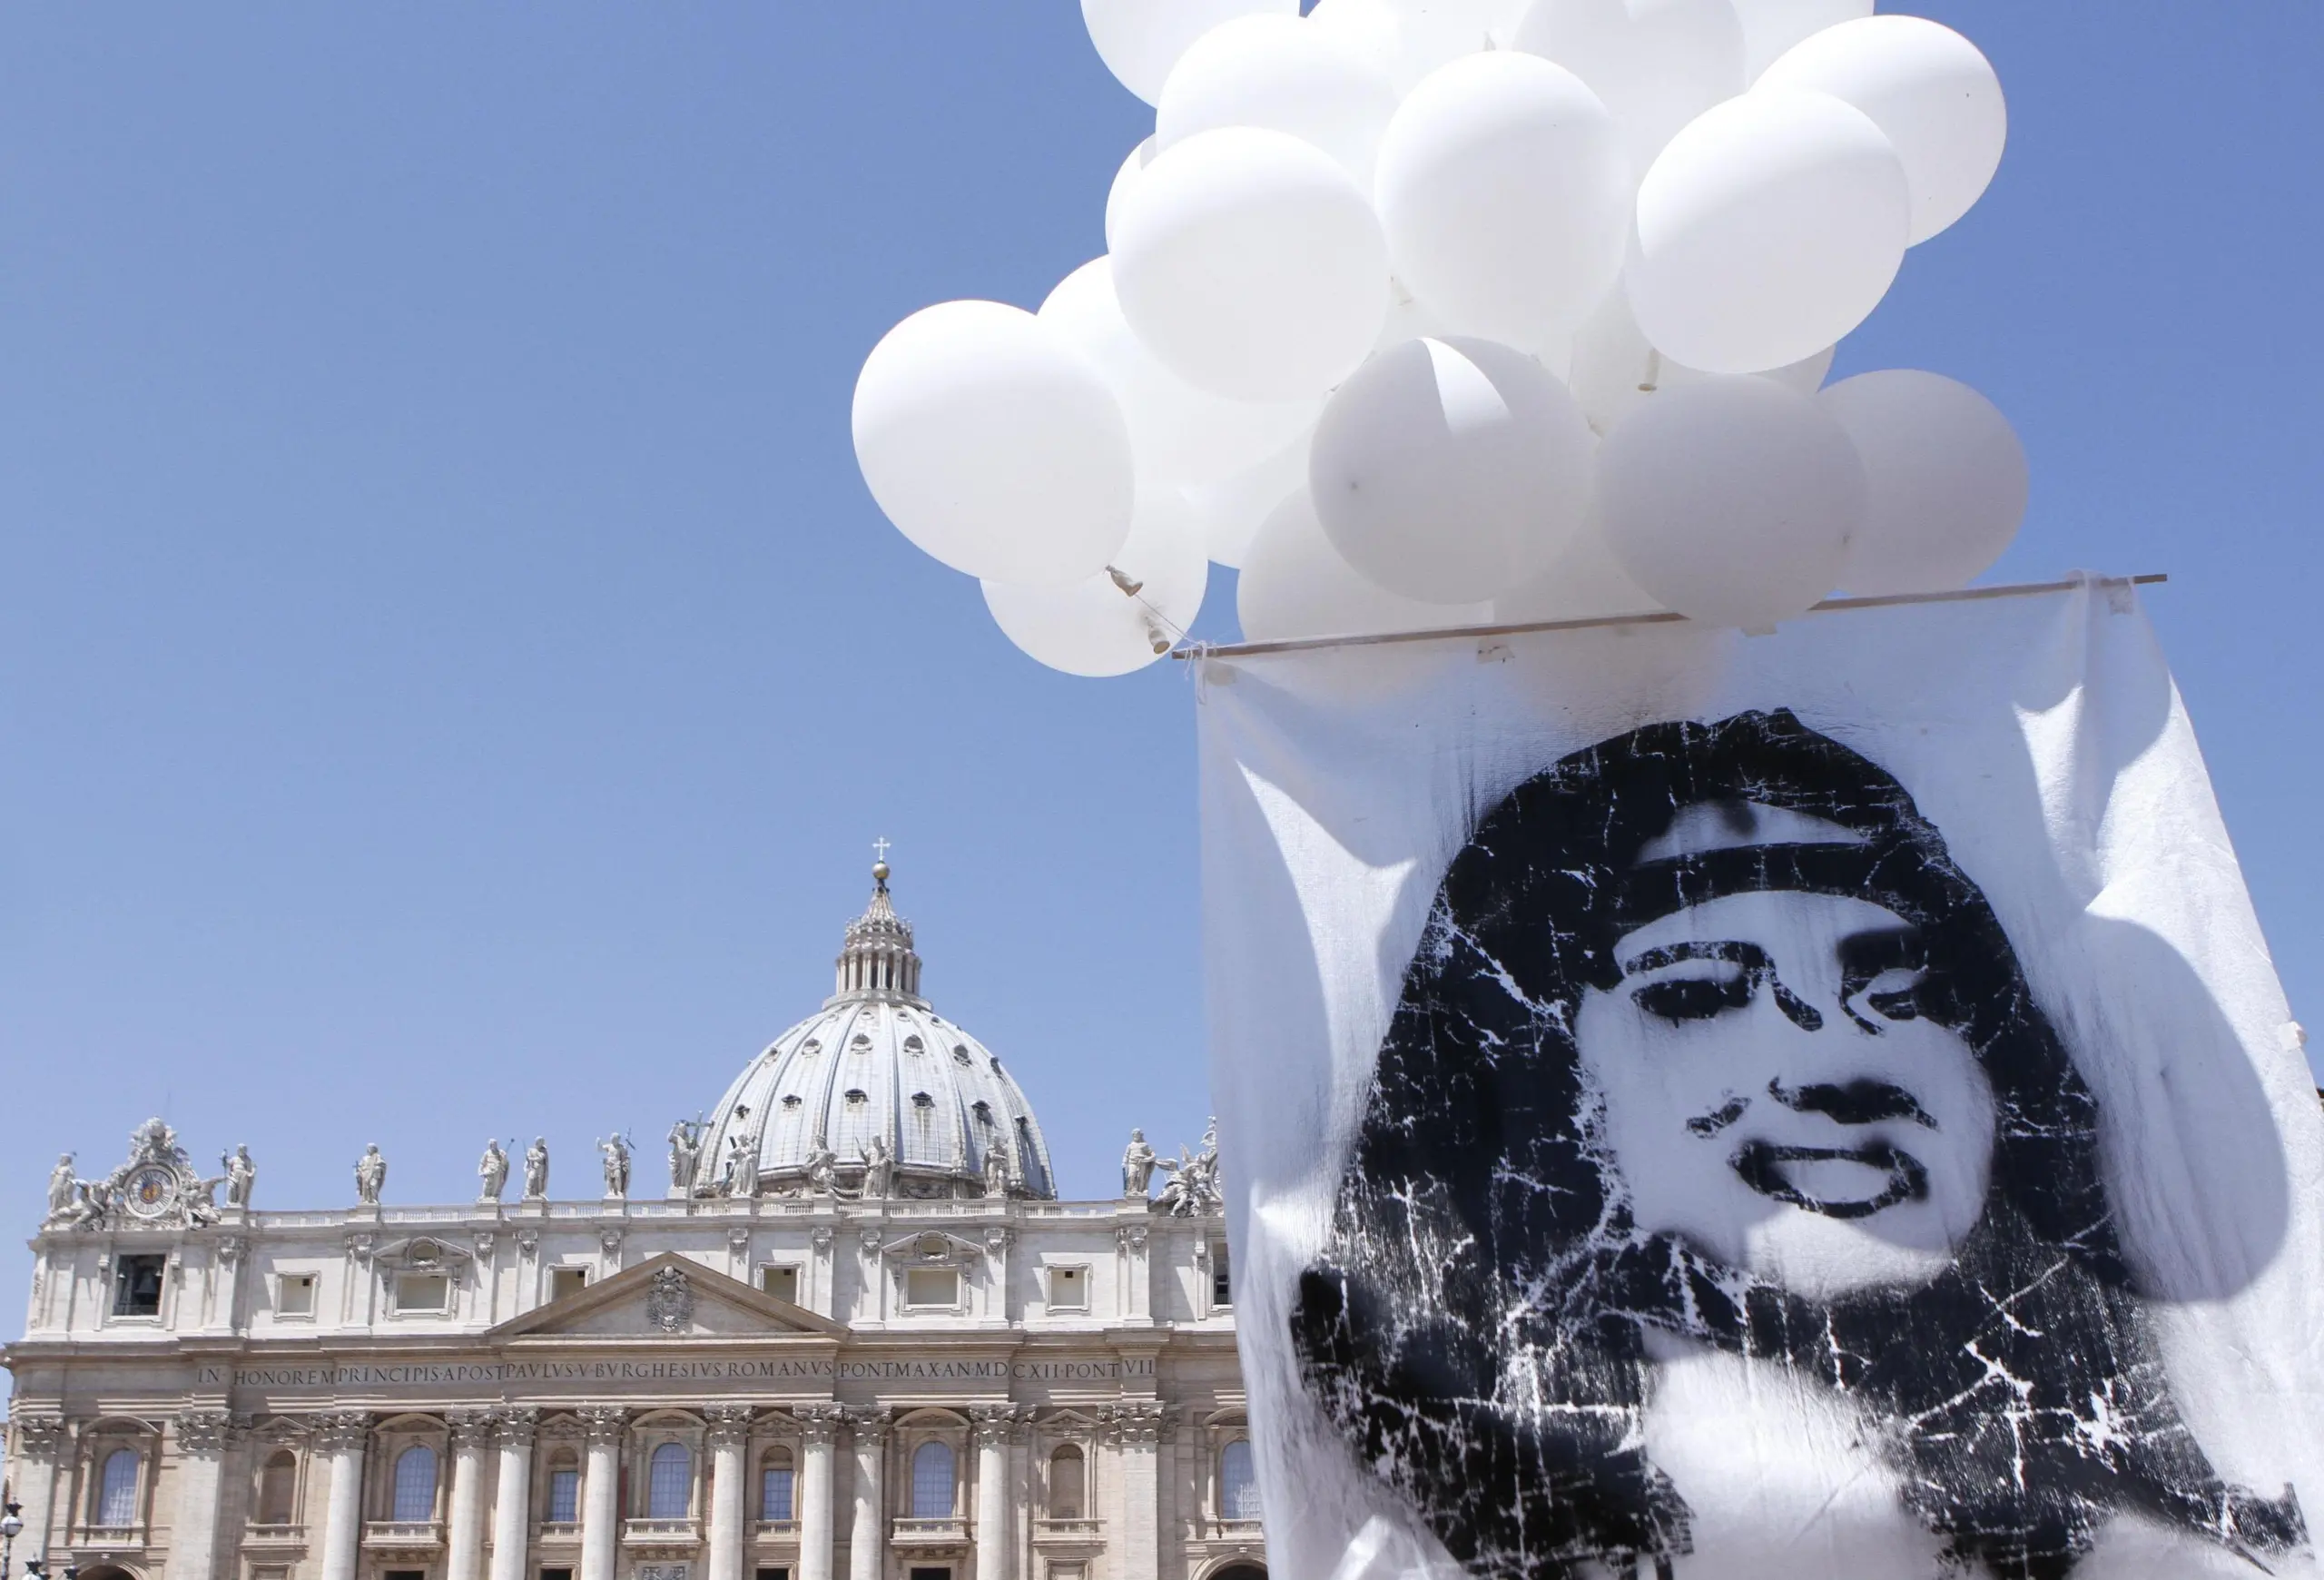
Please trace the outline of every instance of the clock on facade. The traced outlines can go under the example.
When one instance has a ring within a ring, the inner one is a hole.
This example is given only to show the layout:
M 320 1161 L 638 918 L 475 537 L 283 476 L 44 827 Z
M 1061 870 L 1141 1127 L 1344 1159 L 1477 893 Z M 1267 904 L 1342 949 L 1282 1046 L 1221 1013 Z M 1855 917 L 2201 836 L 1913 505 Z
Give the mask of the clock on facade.
M 137 1169 L 126 1180 L 123 1193 L 126 1206 L 131 1212 L 142 1218 L 156 1218 L 167 1212 L 174 1202 L 179 1190 L 179 1182 L 173 1170 L 154 1162 Z

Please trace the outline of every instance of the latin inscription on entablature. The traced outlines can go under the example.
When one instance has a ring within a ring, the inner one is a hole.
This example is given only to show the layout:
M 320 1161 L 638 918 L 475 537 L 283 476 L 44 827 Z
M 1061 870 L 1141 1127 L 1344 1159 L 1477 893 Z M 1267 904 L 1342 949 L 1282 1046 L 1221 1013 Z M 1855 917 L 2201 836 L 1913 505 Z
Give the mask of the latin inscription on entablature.
M 231 1387 L 272 1392 L 442 1388 L 483 1386 L 543 1387 L 639 1383 L 787 1381 L 823 1385 L 842 1381 L 972 1383 L 1016 1380 L 1102 1382 L 1153 1378 L 1157 1369 L 1152 1358 L 1105 1359 L 981 1360 L 712 1358 L 700 1360 L 500 1361 L 272 1367 L 197 1368 L 197 1387 Z

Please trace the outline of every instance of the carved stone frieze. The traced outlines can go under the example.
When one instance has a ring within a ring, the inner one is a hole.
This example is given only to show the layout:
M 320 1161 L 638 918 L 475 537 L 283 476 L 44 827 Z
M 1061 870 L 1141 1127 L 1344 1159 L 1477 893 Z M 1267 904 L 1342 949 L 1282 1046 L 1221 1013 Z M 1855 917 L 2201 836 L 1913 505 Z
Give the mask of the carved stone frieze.
M 516 1234 L 520 1255 L 523 1259 L 530 1259 L 537 1255 L 539 1242 L 539 1232 L 532 1229 L 521 1229 Z
M 681 1268 L 666 1267 L 654 1272 L 645 1304 L 645 1316 L 650 1326 L 667 1334 L 684 1333 L 693 1322 L 696 1301 L 688 1273 Z
M 1098 1414 L 1107 1441 L 1119 1445 L 1152 1445 L 1173 1433 L 1175 1426 L 1174 1413 L 1169 1407 L 1156 1401 L 1128 1401 L 1102 1407 Z
M 23 1459 L 54 1461 L 65 1436 L 64 1423 L 59 1417 L 20 1415 L 15 1417 L 10 1424 L 14 1434 L 16 1456 Z
M 1032 1413 L 1030 1407 L 1004 1403 L 970 1404 L 968 1408 L 980 1446 L 1004 1446 L 1022 1441 Z
M 1149 1233 L 1147 1226 L 1141 1224 L 1122 1226 L 1117 1229 L 1118 1242 L 1123 1249 L 1136 1255 L 1144 1255 L 1148 1244 Z
M 619 1443 L 624 1434 L 629 1411 L 620 1407 L 585 1407 L 574 1412 L 583 1425 L 590 1443 Z
M 534 1407 L 503 1407 L 495 1412 L 495 1434 L 499 1446 L 509 1447 L 530 1447 L 537 1429 L 541 1412 Z
M 849 1408 L 847 1415 L 858 1446 L 881 1447 L 886 1444 L 893 1429 L 893 1409 L 886 1407 L 857 1407 Z

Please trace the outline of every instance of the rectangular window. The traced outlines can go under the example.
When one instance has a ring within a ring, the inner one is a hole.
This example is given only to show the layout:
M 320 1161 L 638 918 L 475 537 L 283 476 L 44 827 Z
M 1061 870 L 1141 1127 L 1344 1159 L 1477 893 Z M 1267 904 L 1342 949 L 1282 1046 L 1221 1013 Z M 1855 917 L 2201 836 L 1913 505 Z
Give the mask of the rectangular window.
M 915 1566 L 911 1567 L 909 1573 L 910 1580 L 951 1580 L 951 1569 L 945 1566 Z
M 426 1570 L 390 1569 L 384 1572 L 383 1580 L 428 1580 Z
M 754 1580 L 790 1580 L 790 1569 L 786 1566 L 760 1566 L 754 1570 Z
M 1085 1267 L 1053 1267 L 1049 1269 L 1049 1293 L 1048 1304 L 1051 1309 L 1068 1310 L 1087 1310 L 1088 1307 L 1088 1272 Z
M 907 1271 L 905 1280 L 905 1302 L 908 1308 L 957 1308 L 960 1302 L 960 1279 L 957 1270 L 943 1269 L 913 1269 Z
M 1232 1284 L 1228 1246 L 1225 1240 L 1212 1242 L 1210 1249 L 1211 1274 L 1210 1303 L 1213 1308 L 1226 1308 L 1232 1306 Z
M 428 1273 L 403 1273 L 395 1279 L 395 1308 L 399 1314 L 443 1314 L 449 1307 L 449 1279 L 446 1275 Z
M 552 1300 L 561 1300 L 581 1293 L 586 1288 L 588 1281 L 588 1269 L 585 1268 L 566 1267 L 552 1269 L 550 1296 Z
M 537 1573 L 537 1580 L 574 1580 L 574 1570 L 568 1566 L 543 1567 Z
M 120 1255 L 116 1260 L 113 1315 L 123 1317 L 159 1317 L 167 1258 L 164 1254 Z
M 280 1275 L 277 1286 L 276 1316 L 289 1318 L 306 1318 L 314 1315 L 317 1280 L 315 1274 L 286 1274 Z
M 763 1470 L 761 1516 L 763 1520 L 773 1523 L 788 1523 L 794 1519 L 795 1471 L 786 1465 L 767 1466 Z
M 580 1474 L 575 1469 L 552 1469 L 548 1480 L 546 1523 L 555 1525 L 570 1525 L 577 1523 L 577 1503 Z
M 799 1303 L 799 1268 L 794 1265 L 767 1265 L 760 1268 L 760 1287 L 763 1293 L 795 1305 Z

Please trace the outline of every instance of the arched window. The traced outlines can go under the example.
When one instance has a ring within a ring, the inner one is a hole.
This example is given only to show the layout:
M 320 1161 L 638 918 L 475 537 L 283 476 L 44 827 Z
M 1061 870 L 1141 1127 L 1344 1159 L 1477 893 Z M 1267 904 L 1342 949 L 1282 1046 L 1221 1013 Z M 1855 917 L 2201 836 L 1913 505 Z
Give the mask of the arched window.
M 950 1446 L 939 1440 L 923 1443 L 912 1455 L 911 1517 L 922 1519 L 949 1519 L 954 1516 L 956 1506 L 955 1455 Z
M 769 1522 L 789 1522 L 794 1519 L 795 1471 L 793 1453 L 788 1447 L 775 1447 L 767 1453 L 762 1461 L 762 1487 L 761 1519 Z
M 692 1468 L 690 1452 L 679 1443 L 664 1443 L 654 1450 L 649 1462 L 647 1518 L 675 1520 L 687 1517 L 691 1498 Z
M 296 1481 L 296 1459 L 289 1450 L 281 1450 L 266 1462 L 261 1475 L 258 1501 L 259 1523 L 265 1526 L 289 1526 L 293 1520 Z
M 1220 1517 L 1228 1521 L 1260 1520 L 1262 1514 L 1251 1447 L 1247 1439 L 1238 1439 L 1225 1446 L 1220 1458 Z
M 115 1528 L 132 1527 L 136 1522 L 137 1498 L 140 1457 L 134 1449 L 123 1448 L 113 1451 L 103 1463 L 96 1523 L 100 1527 Z
M 1068 1445 L 1056 1450 L 1049 1461 L 1049 1513 L 1052 1519 L 1068 1520 L 1083 1518 L 1085 1460 L 1081 1448 Z
M 561 1449 L 550 1459 L 547 1492 L 546 1523 L 556 1525 L 573 1525 L 578 1522 L 579 1470 L 577 1457 L 572 1449 Z
M 397 1458 L 393 1474 L 391 1520 L 399 1524 L 425 1523 L 434 1518 L 437 1476 L 437 1455 L 433 1448 L 423 1444 L 406 1448 Z

